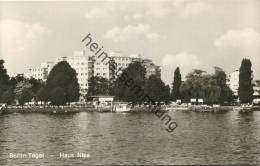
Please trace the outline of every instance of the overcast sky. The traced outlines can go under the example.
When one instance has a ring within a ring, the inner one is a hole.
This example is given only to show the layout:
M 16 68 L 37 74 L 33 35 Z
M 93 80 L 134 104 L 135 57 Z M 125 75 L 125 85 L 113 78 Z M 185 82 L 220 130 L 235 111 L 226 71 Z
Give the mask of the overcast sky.
M 194 68 L 202 69 L 210 73 L 213 71 L 213 66 L 218 66 L 224 69 L 226 73 L 239 69 L 242 58 L 247 57 L 251 59 L 255 78 L 260 79 L 260 0 L 173 0 L 171 1 L 113 1 L 59 2 L 0 2 L 0 57 L 6 61 L 5 65 L 9 74 L 13 75 L 19 73 L 23 73 L 27 68 L 32 67 L 39 66 L 41 62 L 51 61 L 58 57 L 65 56 L 71 56 L 74 51 L 82 50 L 83 46 L 81 40 L 90 32 L 94 41 L 103 46 L 105 51 L 110 52 L 120 52 L 124 55 L 140 53 L 142 57 L 151 59 L 162 68 L 162 79 L 168 84 L 172 81 L 175 68 L 179 66 L 183 77 Z M 92 55 L 89 50 L 89 55 Z

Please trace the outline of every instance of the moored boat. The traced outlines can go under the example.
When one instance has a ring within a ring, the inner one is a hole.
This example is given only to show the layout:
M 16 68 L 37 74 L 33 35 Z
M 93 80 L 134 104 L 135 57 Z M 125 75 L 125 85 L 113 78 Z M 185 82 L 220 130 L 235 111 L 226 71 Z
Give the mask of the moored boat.
M 99 106 L 98 108 L 97 106 L 97 111 L 100 112 L 112 112 L 112 107 L 110 106 Z
M 6 104 L 1 104 L 0 107 L 0 114 L 4 113 L 5 111 L 6 113 L 7 108 Z
M 131 108 L 129 104 L 127 103 L 115 103 L 113 107 L 113 112 L 120 112 L 118 113 L 123 112 L 130 112 L 131 110 Z
M 192 105 L 187 108 L 192 111 L 203 112 L 212 112 L 213 111 L 213 107 L 212 106 L 204 105 Z
M 233 107 L 233 108 L 234 111 L 238 111 L 243 113 L 252 111 L 253 109 L 252 105 L 240 105 L 242 106 Z
M 206 105 L 202 105 L 200 109 L 200 112 L 212 112 L 213 111 L 213 107 L 211 106 Z

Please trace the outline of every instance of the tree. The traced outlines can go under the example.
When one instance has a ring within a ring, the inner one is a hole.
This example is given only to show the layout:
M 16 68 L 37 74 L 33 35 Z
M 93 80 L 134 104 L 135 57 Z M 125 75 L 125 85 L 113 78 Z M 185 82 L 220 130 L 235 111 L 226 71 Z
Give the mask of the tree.
M 7 71 L 4 66 L 4 60 L 0 59 L 0 102 L 4 102 L 2 100 L 2 98 L 4 98 L 3 94 L 10 89 L 9 82 L 9 77 L 7 73 Z
M 252 71 L 251 69 L 252 65 L 250 60 L 245 58 L 244 60 L 243 58 L 239 71 L 239 84 L 238 93 L 239 99 L 241 103 L 251 103 L 253 99 L 253 94 L 252 77 Z
M 49 94 L 49 98 L 51 102 L 52 105 L 56 105 L 58 106 L 63 105 L 67 102 L 66 95 L 66 90 L 60 87 L 55 87 L 55 88 L 51 90 Z
M 144 67 L 140 62 L 136 61 L 128 65 L 128 67 L 124 69 L 120 75 L 119 75 L 114 84 L 114 91 L 113 93 L 115 94 L 116 100 L 122 101 L 131 102 L 134 104 L 141 103 L 143 102 L 138 96 L 131 88 L 133 85 L 134 84 L 138 86 L 142 89 L 144 90 L 145 80 L 146 69 Z M 127 76 L 126 80 L 122 81 L 124 79 L 123 76 Z
M 145 84 L 145 93 L 151 98 L 155 101 L 159 102 L 163 101 L 168 102 L 170 97 L 170 90 L 169 86 L 166 86 L 164 82 L 158 77 L 155 75 L 151 75 L 148 79 Z
M 193 72 L 189 73 L 186 77 L 186 81 L 181 85 L 180 92 L 182 97 L 185 102 L 189 102 L 191 98 L 195 98 L 197 99 L 201 98 L 205 100 L 203 101 L 208 104 L 210 104 L 219 103 L 219 99 L 221 91 L 220 87 L 217 85 L 217 81 L 214 76 L 208 74 L 204 71 L 196 69 Z
M 14 94 L 12 90 L 9 90 L 5 91 L 2 95 L 2 102 L 4 103 L 11 104 L 14 100 Z
M 5 64 L 4 60 L 0 59 L 0 85 L 4 83 L 7 83 L 9 81 L 9 77 L 7 73 L 7 71 L 4 66 L 4 62 Z
M 30 89 L 26 88 L 22 91 L 22 92 L 20 96 L 19 95 L 18 100 L 20 105 L 24 105 L 26 101 L 27 102 L 30 102 L 31 101 L 33 97 L 33 93 Z
M 30 77 L 29 82 L 32 86 L 32 90 L 34 94 L 36 94 L 38 90 L 44 86 L 44 83 L 40 80 L 36 80 L 35 78 L 31 78 Z
M 45 89 L 44 87 L 43 87 L 39 89 L 36 94 L 36 98 L 38 101 L 42 101 L 47 102 L 48 100 L 48 93 Z
M 28 97 L 26 96 L 25 95 L 29 94 L 29 93 L 26 92 L 30 91 L 30 94 L 33 97 L 33 93 L 31 89 L 32 85 L 30 84 L 28 80 L 24 80 L 19 82 L 18 82 L 15 87 L 14 91 L 15 99 L 18 100 L 19 104 L 23 105 L 25 101 L 26 102 L 28 101 L 26 100 L 30 97 L 26 98 Z M 26 94 L 23 94 L 24 93 Z M 27 99 L 24 99 L 25 98 Z
M 182 81 L 182 80 L 179 67 L 177 67 L 174 73 L 174 80 L 172 84 L 172 88 L 171 97 L 173 100 L 180 99 L 180 89 Z
M 97 95 L 108 95 L 110 90 L 109 87 L 109 81 L 105 78 L 97 76 L 94 76 L 90 78 L 89 81 L 88 94 L 87 94 L 88 96 Z
M 48 98 L 50 99 L 51 103 L 55 105 L 58 104 L 60 105 L 69 102 L 75 102 L 79 100 L 80 93 L 79 92 L 79 86 L 76 71 L 65 61 L 63 61 L 56 64 L 51 71 L 47 79 L 45 89 L 48 94 Z M 55 98 L 58 97 L 63 97 L 59 99 L 59 101 Z M 60 93 L 58 94 L 54 94 L 54 92 Z
M 228 102 L 232 102 L 234 100 L 234 96 L 231 89 L 227 86 L 226 81 L 226 73 L 223 71 L 224 70 L 218 67 L 214 67 L 215 71 L 214 76 L 217 82 L 216 82 L 218 86 L 219 86 L 221 90 L 219 98 L 220 105 L 221 104 L 223 105 L 225 101 Z

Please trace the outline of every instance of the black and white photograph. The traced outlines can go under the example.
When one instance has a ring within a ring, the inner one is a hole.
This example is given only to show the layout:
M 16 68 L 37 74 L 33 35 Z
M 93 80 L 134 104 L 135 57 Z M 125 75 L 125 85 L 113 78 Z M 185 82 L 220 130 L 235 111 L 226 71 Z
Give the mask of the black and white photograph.
M 0 0 L 0 166 L 54 166 L 131 165 L 260 165 L 260 0 L 83 0 L 79 1 L 67 0 L 40 0 L 28 1 Z

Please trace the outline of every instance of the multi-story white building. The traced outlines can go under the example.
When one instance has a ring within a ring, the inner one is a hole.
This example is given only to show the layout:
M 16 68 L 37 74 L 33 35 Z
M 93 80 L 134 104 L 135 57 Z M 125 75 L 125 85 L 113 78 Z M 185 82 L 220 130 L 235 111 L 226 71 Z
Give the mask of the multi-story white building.
M 32 68 L 28 69 L 26 73 L 24 73 L 24 76 L 27 78 L 33 78 L 41 80 L 46 81 L 49 73 L 54 65 L 54 63 L 52 62 L 44 62 L 43 64 L 42 62 L 40 67 Z
M 140 55 L 141 54 L 129 56 L 124 56 L 119 53 L 111 52 L 113 53 L 109 53 L 109 58 L 114 61 L 115 65 L 116 63 L 117 69 L 115 70 L 122 70 L 126 68 L 131 63 L 135 61 L 139 61 L 145 67 L 146 71 L 146 78 L 150 78 L 148 77 L 153 74 L 159 76 L 160 76 L 160 67 L 155 65 L 154 64 L 151 60 L 147 59 L 142 59 Z M 110 71 L 108 79 L 113 77 L 113 74 L 112 76 Z M 109 67 L 108 65 L 107 67 Z
M 161 71 L 160 66 L 156 66 L 150 59 L 145 59 L 141 61 L 143 62 L 142 63 L 146 70 L 146 78 L 148 78 L 152 75 L 155 75 L 159 77 L 161 76 Z
M 117 64 L 117 70 L 121 70 L 125 68 L 134 61 L 140 61 L 147 70 L 146 75 L 147 78 L 153 74 L 160 76 L 160 67 L 155 65 L 151 60 L 147 59 L 141 59 L 140 55 L 132 56 L 123 56 L 119 53 L 112 52 L 108 54 L 108 59 L 104 61 L 103 60 L 104 57 L 91 56 L 87 56 L 84 51 L 75 51 L 73 56 L 67 57 L 63 57 L 57 58 L 55 62 L 50 62 L 42 63 L 41 66 L 42 67 L 29 69 L 24 75 L 29 78 L 32 77 L 46 81 L 47 77 L 54 65 L 61 61 L 67 61 L 70 65 L 76 71 L 77 75 L 78 82 L 80 86 L 80 92 L 83 96 L 87 94 L 88 84 L 88 80 L 93 76 L 98 76 L 110 79 L 115 76 L 109 69 L 109 61 L 112 60 Z
M 233 92 L 235 96 L 238 96 L 239 78 L 239 70 L 238 70 L 231 72 L 227 77 L 227 84 Z
M 94 62 L 93 67 L 93 76 L 98 76 L 103 77 L 109 79 L 109 63 L 107 61 L 103 61 L 103 59 L 101 58 L 94 57 L 92 58 Z
M 57 58 L 56 63 L 60 62 L 61 61 L 67 61 L 70 65 L 76 72 L 77 73 L 77 77 L 80 88 L 80 92 L 83 96 L 84 95 L 87 93 L 88 85 L 89 71 L 88 64 L 88 57 L 83 55 L 85 54 L 81 51 L 75 51 L 73 55 L 74 56 L 69 57 L 65 57 Z

